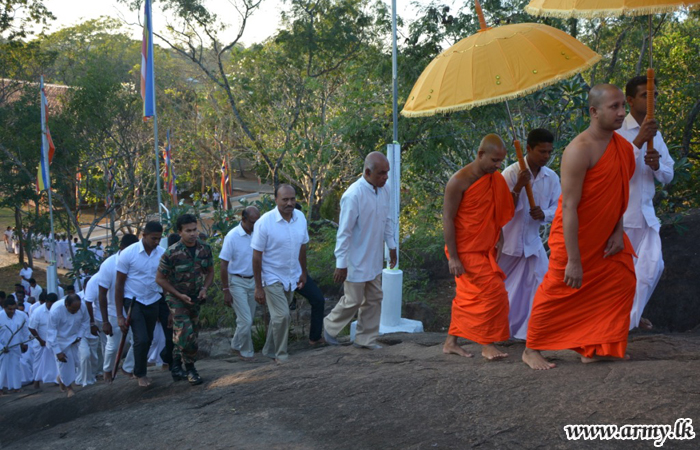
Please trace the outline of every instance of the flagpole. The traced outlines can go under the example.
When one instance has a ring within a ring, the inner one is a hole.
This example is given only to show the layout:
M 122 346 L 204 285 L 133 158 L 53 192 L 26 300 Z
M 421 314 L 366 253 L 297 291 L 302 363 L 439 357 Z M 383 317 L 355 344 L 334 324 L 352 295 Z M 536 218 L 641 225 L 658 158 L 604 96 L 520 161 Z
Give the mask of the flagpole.
M 46 187 L 48 194 L 48 198 L 50 221 L 50 238 L 49 242 L 51 259 L 47 268 L 47 291 L 50 293 L 58 293 L 57 286 L 57 279 L 58 281 L 55 255 L 56 255 L 53 212 L 52 201 L 52 193 L 50 173 L 50 168 L 48 150 L 48 142 L 46 134 L 46 112 L 44 102 L 44 79 L 42 74 L 40 84 L 41 123 L 42 141 L 42 158 L 46 165 Z

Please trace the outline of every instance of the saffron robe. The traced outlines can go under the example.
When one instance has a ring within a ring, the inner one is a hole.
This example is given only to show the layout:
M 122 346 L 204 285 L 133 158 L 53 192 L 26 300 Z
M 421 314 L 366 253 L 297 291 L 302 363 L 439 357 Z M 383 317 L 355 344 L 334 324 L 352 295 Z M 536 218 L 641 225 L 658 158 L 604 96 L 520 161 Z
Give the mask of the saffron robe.
M 504 284 L 505 274 L 497 264 L 495 247 L 500 236 L 501 229 L 514 215 L 514 204 L 507 184 L 500 172 L 482 176 L 464 192 L 455 220 L 455 234 L 458 256 L 465 270 L 465 274 L 456 278 L 456 295 L 452 304 L 452 313 L 449 334 L 460 337 L 485 345 L 507 340 L 510 336 L 509 325 L 509 308 L 508 295 Z
M 633 258 L 634 252 L 627 235 L 623 233 L 624 249 L 615 255 L 604 258 L 604 251 L 608 241 L 626 209 L 629 196 L 629 181 L 635 170 L 634 154 L 631 145 L 615 132 L 602 157 L 586 174 L 578 210 L 579 227 L 578 235 L 583 273 L 582 287 L 575 290 L 564 283 L 565 270 L 568 260 L 563 231 L 562 202 L 560 198 L 548 241 L 551 251 L 548 271 L 535 295 L 527 336 L 527 347 L 538 350 L 550 350 L 571 349 L 586 357 L 601 356 L 624 357 L 627 344 L 631 310 L 636 286 Z

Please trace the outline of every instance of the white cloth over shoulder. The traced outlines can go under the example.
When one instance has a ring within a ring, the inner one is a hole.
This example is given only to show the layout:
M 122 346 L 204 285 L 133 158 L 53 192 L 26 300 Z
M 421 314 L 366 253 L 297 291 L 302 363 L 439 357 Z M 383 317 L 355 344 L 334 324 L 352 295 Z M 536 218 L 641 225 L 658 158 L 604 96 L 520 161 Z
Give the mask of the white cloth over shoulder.
M 382 272 L 383 267 L 384 243 L 391 249 L 396 249 L 396 244 L 393 234 L 393 220 L 390 214 L 390 194 L 387 186 L 376 188 L 362 176 L 348 188 L 343 195 L 340 202 L 340 216 L 335 249 L 336 267 L 341 269 L 348 268 L 347 281 L 352 282 L 365 282 L 373 280 Z
M 286 291 L 294 290 L 302 272 L 299 261 L 300 247 L 309 241 L 306 219 L 302 213 L 295 209 L 289 222 L 284 219 L 277 207 L 262 216 L 255 224 L 251 247 L 255 250 L 262 252 L 262 281 L 264 286 L 272 285 L 276 282 L 280 282 Z

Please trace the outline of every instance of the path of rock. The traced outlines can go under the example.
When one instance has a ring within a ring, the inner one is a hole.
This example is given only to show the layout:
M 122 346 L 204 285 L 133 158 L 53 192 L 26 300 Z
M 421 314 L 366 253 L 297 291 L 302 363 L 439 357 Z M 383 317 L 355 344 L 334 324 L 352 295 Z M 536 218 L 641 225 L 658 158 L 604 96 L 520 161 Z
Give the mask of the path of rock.
M 696 429 L 700 416 L 700 335 L 634 335 L 628 348 L 633 361 L 582 365 L 572 352 L 549 353 L 560 367 L 547 372 L 530 371 L 519 359 L 524 344 L 509 345 L 510 358 L 496 363 L 441 354 L 442 333 L 415 335 L 394 335 L 383 338 L 388 345 L 379 351 L 363 351 L 349 346 L 324 348 L 292 354 L 289 362 L 278 367 L 266 361 L 245 364 L 233 358 L 203 361 L 198 365 L 207 382 L 199 388 L 172 382 L 166 372 L 154 371 L 155 386 L 144 391 L 122 377 L 113 386 L 97 385 L 79 391 L 74 399 L 63 399 L 53 387 L 34 394 L 31 390 L 0 398 L 1 447 L 10 449 L 165 448 L 190 449 L 450 449 L 473 448 L 483 449 L 654 448 L 652 441 L 567 441 L 562 427 L 568 424 L 672 424 L 679 418 L 691 418 Z M 700 439 L 689 441 L 667 441 L 664 447 L 697 449 Z

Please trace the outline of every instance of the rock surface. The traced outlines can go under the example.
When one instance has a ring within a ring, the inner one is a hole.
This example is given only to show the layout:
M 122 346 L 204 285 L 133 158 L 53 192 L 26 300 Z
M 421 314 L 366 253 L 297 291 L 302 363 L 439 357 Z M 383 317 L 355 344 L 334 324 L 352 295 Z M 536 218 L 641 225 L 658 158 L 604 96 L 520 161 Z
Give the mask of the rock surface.
M 74 398 L 65 400 L 54 386 L 0 397 L 0 447 L 4 449 L 224 449 L 499 449 L 654 448 L 652 441 L 568 441 L 562 428 L 568 424 L 673 424 L 678 418 L 690 418 L 699 434 L 700 406 L 700 333 L 664 335 L 634 333 L 630 338 L 631 361 L 584 365 L 569 351 L 547 353 L 560 367 L 546 372 L 531 371 L 520 360 L 523 343 L 507 344 L 508 360 L 490 363 L 479 357 L 476 344 L 465 345 L 478 356 L 469 359 L 441 354 L 444 332 L 414 335 L 398 334 L 383 338 L 388 345 L 376 352 L 345 346 L 293 351 L 288 363 L 278 366 L 259 356 L 255 363 L 244 363 L 235 358 L 207 359 L 197 364 L 206 384 L 192 388 L 185 382 L 173 383 L 167 372 L 153 370 L 154 386 L 144 390 L 122 376 L 112 385 L 96 385 L 78 390 Z M 700 437 L 687 441 L 666 441 L 665 449 L 699 449 Z
M 688 331 L 700 326 L 700 241 L 697 237 L 700 233 L 700 211 L 695 210 L 679 218 L 676 224 L 664 225 L 660 231 L 665 270 L 645 310 L 645 315 L 657 328 L 673 331 Z

